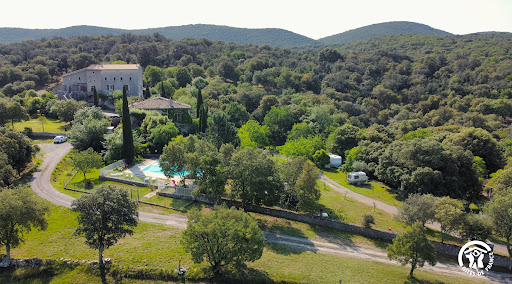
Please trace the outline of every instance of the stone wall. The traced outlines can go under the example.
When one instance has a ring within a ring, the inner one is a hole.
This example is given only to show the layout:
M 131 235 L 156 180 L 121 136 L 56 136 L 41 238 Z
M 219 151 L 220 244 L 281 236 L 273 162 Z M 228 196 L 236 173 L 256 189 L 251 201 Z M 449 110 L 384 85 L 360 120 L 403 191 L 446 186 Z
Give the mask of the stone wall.
M 353 233 L 372 239 L 380 240 L 386 242 L 391 243 L 393 239 L 398 235 L 394 232 L 362 227 L 358 225 L 344 222 L 323 217 L 309 215 L 292 211 L 277 208 L 273 208 L 262 206 L 246 205 L 243 210 L 247 211 L 300 222 L 309 224 L 322 226 L 337 230 Z M 461 247 L 454 245 L 440 243 L 435 241 L 431 241 L 438 253 L 451 257 L 456 261 Z M 493 270 L 508 272 L 512 271 L 512 260 L 502 256 L 495 255 Z M 185 196 L 167 193 L 158 192 L 158 195 L 175 198 L 198 201 L 213 205 L 218 201 L 214 198 L 203 196 L 197 197 Z M 222 198 L 222 202 L 229 207 L 235 207 L 239 208 L 243 207 L 241 202 Z

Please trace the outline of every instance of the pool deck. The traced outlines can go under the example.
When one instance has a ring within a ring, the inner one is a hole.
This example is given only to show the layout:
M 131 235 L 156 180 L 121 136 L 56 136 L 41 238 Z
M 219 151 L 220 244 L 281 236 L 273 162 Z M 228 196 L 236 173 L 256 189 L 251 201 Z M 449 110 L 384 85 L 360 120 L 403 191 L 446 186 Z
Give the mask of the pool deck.
M 125 173 L 129 173 L 140 176 L 144 176 L 149 177 L 161 179 L 168 180 L 169 184 L 178 184 L 182 177 L 178 176 L 174 176 L 173 178 L 169 178 L 164 175 L 164 174 L 145 171 L 141 170 L 148 166 L 154 163 L 158 162 L 158 160 L 156 159 L 148 159 L 140 163 L 135 165 L 123 171 Z

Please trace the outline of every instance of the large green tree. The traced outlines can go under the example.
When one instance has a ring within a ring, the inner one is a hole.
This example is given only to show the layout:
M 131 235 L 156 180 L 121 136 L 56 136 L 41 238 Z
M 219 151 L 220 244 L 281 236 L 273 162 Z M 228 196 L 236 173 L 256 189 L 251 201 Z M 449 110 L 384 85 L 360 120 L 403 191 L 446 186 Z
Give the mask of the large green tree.
M 77 216 L 78 226 L 73 234 L 85 236 L 85 243 L 92 248 L 98 250 L 98 258 L 102 282 L 106 283 L 105 269 L 103 259 L 103 254 L 104 250 L 112 246 L 127 235 L 133 234 L 133 228 L 138 224 L 138 203 L 130 199 L 126 190 L 110 185 L 101 185 L 96 192 L 89 194 L 85 194 L 74 200 L 71 206 L 72 210 L 80 214 Z
M 226 106 L 225 113 L 227 115 L 230 122 L 234 123 L 237 128 L 239 128 L 249 120 L 250 115 L 246 110 L 244 106 L 236 102 L 233 102 Z
M 274 205 L 278 202 L 283 191 L 284 187 L 276 168 L 275 163 L 271 158 L 268 152 L 257 148 L 247 147 L 236 152 L 231 158 L 230 171 L 230 177 L 232 180 L 232 192 L 234 196 L 241 199 L 244 204 L 263 205 Z
M 512 190 L 508 190 L 510 191 L 503 192 L 494 196 L 494 198 L 485 205 L 484 211 L 489 215 L 492 220 L 494 227 L 494 232 L 499 236 L 505 238 L 508 252 L 510 257 L 512 254 L 511 240 L 512 236 Z
M 321 194 L 316 185 L 318 174 L 317 168 L 304 157 L 298 157 L 279 164 L 279 171 L 283 181 L 286 183 L 284 194 L 285 198 L 284 202 L 286 205 L 293 196 L 297 197 L 298 199 L 297 209 L 301 211 L 310 212 L 314 212 Z
M 95 168 L 99 168 L 103 166 L 103 160 L 101 155 L 95 152 L 92 148 L 88 148 L 87 150 L 78 152 L 74 155 L 72 159 L 72 163 L 74 168 L 80 171 L 84 174 L 84 182 L 86 179 L 86 173 Z
M 85 150 L 92 147 L 97 152 L 101 152 L 103 149 L 103 143 L 105 139 L 105 135 L 107 134 L 107 128 L 109 125 L 109 121 L 104 117 L 99 108 L 94 107 L 90 108 L 85 108 L 80 110 L 75 114 L 75 118 L 73 121 L 73 125 L 70 131 L 69 136 L 71 140 L 70 142 L 76 150 Z
M 268 127 L 265 125 L 263 126 L 255 120 L 249 120 L 239 129 L 238 134 L 240 139 L 241 147 L 257 147 L 261 148 L 269 145 L 267 136 L 269 133 Z
M 438 196 L 448 196 L 465 200 L 465 206 L 469 206 L 469 202 L 477 202 L 481 197 L 481 187 L 473 165 L 473 155 L 459 146 L 455 146 L 441 143 L 432 137 L 422 139 L 414 139 L 407 141 L 395 140 L 378 156 L 378 164 L 375 169 L 375 173 L 378 178 L 398 189 L 400 194 L 404 196 L 414 193 L 429 193 Z
M 16 122 L 29 119 L 27 112 L 23 106 L 20 103 L 10 99 L 4 98 L 0 98 L 0 126 L 2 126 L 9 122 L 11 123 L 11 127 L 14 127 L 14 122 Z
M 6 154 L 8 163 L 16 172 L 18 174 L 25 170 L 27 166 L 32 160 L 33 156 L 39 151 L 39 147 L 33 144 L 32 140 L 23 134 L 10 128 L 0 127 L 0 153 L 2 152 Z
M 131 121 L 126 90 L 126 88 L 123 88 L 123 113 L 122 117 L 123 139 L 123 157 L 127 164 L 132 164 L 134 160 L 135 154 L 135 150 L 132 131 L 131 125 Z
M 16 175 L 16 173 L 13 168 L 9 163 L 9 162 L 8 158 L 6 153 L 0 152 L 0 187 L 9 186 L 14 179 Z
M 123 159 L 123 141 L 122 128 L 117 127 L 112 135 L 107 135 L 103 144 L 105 149 L 104 159 L 106 163 L 111 163 Z M 136 153 L 140 153 L 142 150 L 142 139 L 143 138 L 139 137 L 134 131 L 133 136 L 134 145 Z
M 269 142 L 273 145 L 278 146 L 283 145 L 286 141 L 287 133 L 292 129 L 294 122 L 292 115 L 291 117 L 290 107 L 286 106 L 280 107 L 276 107 L 272 106 L 270 110 L 265 116 L 264 121 L 264 125 L 268 126 L 269 132 Z
M 349 150 L 357 146 L 359 139 L 359 134 L 360 130 L 358 127 L 348 124 L 344 124 L 329 135 L 327 142 L 327 147 L 330 152 L 335 153 L 344 157 L 345 151 Z
M 488 170 L 492 173 L 504 167 L 506 163 L 506 160 L 503 151 L 496 140 L 492 136 L 489 132 L 483 129 L 471 127 L 472 128 L 467 128 L 456 134 L 449 136 L 444 142 L 447 143 L 463 147 L 463 148 L 472 152 L 474 156 L 478 156 L 483 159 Z
M 197 173 L 197 193 L 204 194 L 212 196 L 219 197 L 226 191 L 226 185 L 228 174 L 228 169 L 226 165 L 223 165 L 223 158 L 221 154 L 217 149 L 217 147 L 210 143 L 199 139 L 195 144 L 193 153 L 188 153 L 186 156 L 188 166 L 192 172 Z M 223 144 L 227 146 L 231 144 Z
M 187 162 L 185 158 L 185 147 L 183 141 L 173 141 L 163 148 L 163 152 L 159 159 L 159 163 L 162 170 L 164 174 L 168 177 L 178 175 L 184 178 L 184 174 L 187 166 Z
M 45 215 L 49 209 L 46 203 L 37 197 L 30 188 L 22 187 L 13 187 L 0 190 L 0 245 L 4 245 L 6 249 L 6 256 L 9 261 L 11 248 L 16 248 L 19 244 L 23 242 L 23 234 L 30 231 L 33 228 L 38 228 L 42 230 L 46 229 L 47 225 L 47 221 Z
M 458 200 L 450 198 L 446 196 L 435 200 L 435 212 L 434 220 L 441 225 L 441 242 L 444 243 L 444 235 L 450 232 L 456 231 L 462 225 L 463 219 L 463 212 Z
M 214 274 L 217 275 L 221 272 L 222 267 L 229 265 L 239 265 L 249 261 L 255 261 L 262 256 L 264 245 L 264 235 L 262 231 L 258 226 L 257 222 L 245 212 L 233 208 L 229 209 L 225 207 L 216 206 L 213 211 L 209 213 L 204 213 L 193 209 L 188 215 L 187 229 L 183 230 L 183 234 L 182 242 L 185 250 L 191 254 L 194 262 L 199 263 L 205 261 L 209 263 Z
M 426 222 L 433 220 L 436 213 L 435 208 L 435 197 L 430 194 L 411 194 L 402 204 L 398 209 L 398 214 L 396 215 L 396 219 L 403 223 L 408 225 L 412 225 L 413 223 L 418 222 L 424 226 Z
M 425 230 L 420 221 L 413 224 L 411 229 L 398 236 L 393 240 L 393 244 L 389 246 L 387 250 L 389 259 L 398 261 L 403 266 L 411 263 L 411 269 L 409 274 L 412 278 L 414 270 L 418 267 L 423 267 L 426 261 L 433 266 L 437 263 L 437 256 L 434 247 L 426 237 Z
M 151 129 L 151 133 L 148 139 L 152 145 L 154 150 L 161 154 L 164 146 L 165 146 L 170 142 L 172 138 L 178 137 L 179 132 L 178 128 L 173 123 L 169 121 L 169 122 L 163 125 L 159 125 Z
M 86 106 L 86 102 L 82 101 L 79 102 L 73 99 L 69 99 L 71 100 L 59 100 L 55 102 L 52 106 L 50 111 L 56 115 L 57 115 L 60 120 L 67 121 L 67 122 L 72 121 L 76 112 Z
M 209 122 L 208 127 L 206 131 L 206 139 L 213 143 L 218 149 L 223 144 L 231 143 L 235 145 L 239 145 L 239 138 L 237 135 L 237 130 L 234 124 L 228 120 L 228 117 L 223 113 L 213 113 Z

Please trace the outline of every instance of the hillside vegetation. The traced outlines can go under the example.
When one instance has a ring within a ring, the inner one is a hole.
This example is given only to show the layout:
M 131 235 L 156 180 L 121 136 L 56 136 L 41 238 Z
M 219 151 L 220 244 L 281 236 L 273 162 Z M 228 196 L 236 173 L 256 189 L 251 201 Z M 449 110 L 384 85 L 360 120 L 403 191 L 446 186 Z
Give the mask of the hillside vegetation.
M 157 33 L 170 39 L 179 40 L 184 38 L 218 40 L 228 42 L 233 42 L 239 44 L 267 44 L 272 46 L 285 47 L 292 47 L 308 45 L 319 45 L 318 42 L 310 38 L 292 32 L 287 30 L 275 28 L 257 29 L 238 28 L 225 26 L 213 25 L 197 24 L 195 25 L 188 25 L 157 28 L 130 30 L 109 28 L 93 26 L 75 26 L 58 29 L 32 29 L 10 28 L 0 28 L 0 43 L 12 43 L 27 40 L 36 40 L 44 38 L 49 39 L 56 37 L 61 37 L 68 38 L 76 36 L 111 35 L 129 34 L 150 35 Z
M 512 34 L 484 34 L 449 37 L 410 35 L 389 36 L 334 48 L 322 48 L 293 51 L 269 46 L 239 45 L 217 41 L 185 39 L 176 42 L 157 34 L 151 36 L 123 34 L 119 36 L 99 36 L 24 42 L 0 46 L 0 87 L 7 100 L 18 102 L 32 112 L 54 116 L 51 95 L 43 97 L 27 90 L 57 81 L 59 75 L 97 63 L 140 63 L 145 69 L 145 85 L 151 89 L 150 95 L 156 95 L 162 84 L 167 88 L 166 95 L 193 106 L 192 119 L 200 117 L 196 114 L 198 86 L 202 86 L 202 99 L 208 105 L 204 133 L 199 136 L 218 147 L 229 142 L 235 146 L 271 147 L 287 157 L 304 156 L 312 159 L 316 151 L 323 150 L 345 156 L 345 169 L 362 168 L 371 176 L 389 185 L 404 197 L 413 192 L 419 192 L 462 199 L 468 203 L 482 201 L 482 179 L 489 174 L 504 168 L 508 157 L 512 156 L 512 135 L 508 123 L 512 117 L 512 59 L 510 53 Z M 149 135 L 142 131 L 142 139 L 151 143 Z
M 129 34 L 150 35 L 157 33 L 170 39 L 179 40 L 184 38 L 217 40 L 239 44 L 255 44 L 262 45 L 267 44 L 271 46 L 280 47 L 319 46 L 326 44 L 343 44 L 387 35 L 402 34 L 436 35 L 447 36 L 452 34 L 425 25 L 411 22 L 386 22 L 363 27 L 327 37 L 317 40 L 283 29 L 275 28 L 252 29 L 215 25 L 200 24 L 131 30 L 110 28 L 94 26 L 75 26 L 58 29 L 33 29 L 11 28 L 0 28 L 0 43 L 13 43 L 28 40 L 50 39 L 56 37 L 70 38 L 76 36 L 111 35 Z
M 398 21 L 396 22 L 389 22 L 370 25 L 358 28 L 334 35 L 319 39 L 318 41 L 324 44 L 343 44 L 389 35 L 403 35 L 407 34 L 426 35 L 448 36 L 452 36 L 453 34 L 437 29 L 430 27 L 430 26 L 418 23 L 402 21 Z

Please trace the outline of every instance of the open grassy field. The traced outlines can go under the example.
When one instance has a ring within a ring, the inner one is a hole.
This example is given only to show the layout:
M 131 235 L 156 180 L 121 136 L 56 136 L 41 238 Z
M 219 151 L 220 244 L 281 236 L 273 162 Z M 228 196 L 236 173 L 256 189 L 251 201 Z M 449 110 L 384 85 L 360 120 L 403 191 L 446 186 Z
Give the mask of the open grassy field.
M 232 276 L 250 283 L 258 283 L 282 280 L 301 283 L 338 283 L 341 278 L 344 283 L 478 283 L 465 278 L 457 278 L 419 270 L 415 272 L 417 279 L 407 279 L 408 267 L 404 267 L 357 259 L 291 249 L 278 245 L 267 245 L 261 259 L 253 263 L 249 263 L 247 268 L 238 270 L 228 271 Z M 163 269 L 169 271 L 175 269 L 179 260 L 188 270 L 187 274 L 193 279 L 208 276 L 207 264 L 194 264 L 189 254 L 185 252 L 180 243 L 181 239 L 180 230 L 169 226 L 141 222 L 136 228 L 133 235 L 127 237 L 114 246 L 105 251 L 104 257 L 112 258 L 116 265 L 128 267 Z M 83 260 L 96 260 L 97 252 L 85 246 L 83 237 L 74 236 L 73 232 L 77 224 L 75 219 L 76 214 L 65 208 L 52 206 L 48 217 L 49 225 L 46 231 L 33 231 L 26 234 L 25 243 L 12 251 L 13 257 L 61 258 Z M 0 273 L 0 283 L 98 283 L 99 278 L 95 272 L 79 267 L 75 269 L 64 269 L 46 279 L 30 279 L 30 272 L 23 276 L 23 270 L 16 273 Z M 142 281 L 126 279 L 125 283 L 142 283 Z M 5 247 L 0 247 L 0 254 L 5 253 Z M 143 283 L 162 283 L 149 281 Z
M 69 124 L 68 122 L 64 122 L 56 119 L 47 118 L 46 122 L 43 125 L 38 119 L 31 119 L 27 121 L 18 122 L 14 123 L 14 129 L 18 131 L 24 131 L 24 127 L 30 127 L 33 132 L 38 132 L 61 133 L 65 133 L 65 125 Z M 44 126 L 44 131 L 43 129 Z
M 376 181 L 371 181 L 365 184 L 361 185 L 354 185 L 350 184 L 347 180 L 347 174 L 335 169 L 324 169 L 320 171 L 333 180 L 339 184 L 355 192 L 368 197 L 379 200 L 385 203 L 396 207 L 400 205 L 403 201 L 401 197 L 394 193 L 392 189 L 384 184 L 380 182 Z
M 376 223 L 373 227 L 379 229 L 386 230 L 390 227 L 392 231 L 400 233 L 406 231 L 406 226 L 394 220 L 391 214 L 346 197 L 319 182 L 318 185 L 321 191 L 321 197 L 318 203 L 330 217 L 338 220 L 356 224 L 361 224 L 363 216 L 366 214 L 374 215 Z M 274 232 L 319 239 L 327 239 L 331 241 L 337 238 L 343 239 L 347 237 L 341 232 L 325 228 L 318 228 L 312 229 L 312 227 L 318 227 L 297 222 L 293 222 L 293 227 L 277 225 L 271 227 Z M 183 210 L 185 213 L 169 209 L 148 205 L 141 204 L 141 211 L 162 214 L 186 214 L 186 211 L 194 208 L 201 210 L 209 206 L 199 202 L 191 202 L 184 200 L 168 198 L 157 195 L 144 200 L 144 201 Z M 73 172 L 71 164 L 71 158 L 74 152 L 70 152 L 60 161 L 52 175 L 52 185 L 61 192 L 74 197 L 79 197 L 82 193 L 75 192 L 63 189 L 64 183 L 71 179 Z M 151 189 L 112 182 L 99 180 L 99 170 L 97 169 L 87 174 L 87 178 L 93 180 L 96 186 L 103 184 L 112 184 L 124 188 L 130 192 L 133 199 L 137 199 L 137 190 L 140 198 L 141 197 L 151 192 Z M 68 186 L 79 190 L 92 191 L 83 188 L 83 175 L 80 171 L 72 180 Z M 261 224 L 269 222 L 275 224 L 284 222 L 276 221 L 282 219 L 255 214 L 255 218 L 259 220 Z M 359 241 L 359 246 L 362 243 L 366 244 L 370 243 L 379 247 L 386 247 L 387 245 L 379 242 L 368 240 L 364 238 L 354 238 Z M 441 237 L 440 232 L 431 229 L 427 229 L 427 233 L 430 239 L 440 241 Z M 446 242 L 454 244 L 462 244 L 462 241 L 456 238 L 448 236 Z M 289 224 L 293 221 L 283 220 Z M 323 237 L 316 236 L 319 232 Z M 262 225 L 266 227 L 270 226 Z

